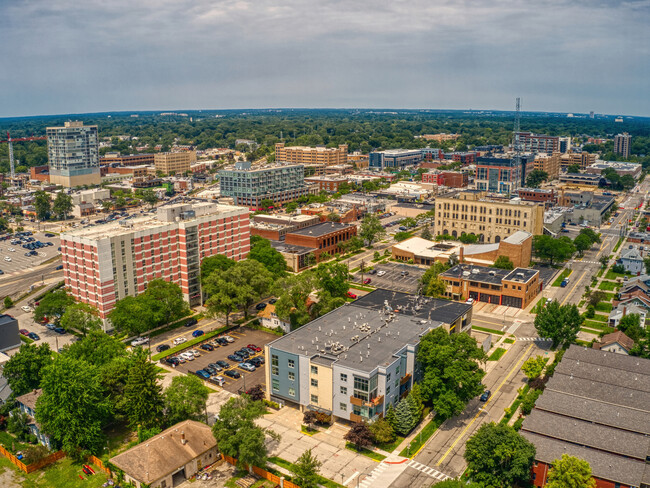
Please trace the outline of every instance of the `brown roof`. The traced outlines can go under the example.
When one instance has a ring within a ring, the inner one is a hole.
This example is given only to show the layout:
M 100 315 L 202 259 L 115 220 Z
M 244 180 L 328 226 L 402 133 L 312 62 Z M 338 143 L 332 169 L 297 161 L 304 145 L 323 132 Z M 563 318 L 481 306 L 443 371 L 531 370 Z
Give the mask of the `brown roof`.
M 217 443 L 208 425 L 192 420 L 186 420 L 175 425 L 155 436 L 128 450 L 110 459 L 110 462 L 130 476 L 140 482 L 149 484 L 174 472 L 210 449 L 216 447 Z M 184 432 L 186 443 L 182 443 L 181 436 Z
M 16 398 L 16 401 L 21 403 L 35 412 L 35 407 L 37 399 L 42 395 L 42 389 L 36 389 L 28 393 L 20 396 Z
M 634 341 L 620 330 L 609 334 L 604 335 L 599 343 L 595 343 L 594 346 L 595 349 L 600 349 L 604 346 L 614 344 L 612 343 L 617 343 L 621 346 L 628 351 L 631 350 L 634 345 Z
M 274 314 L 275 310 L 275 305 L 273 304 L 267 303 L 267 306 L 263 309 L 258 312 L 258 317 L 270 319 L 273 312 Z

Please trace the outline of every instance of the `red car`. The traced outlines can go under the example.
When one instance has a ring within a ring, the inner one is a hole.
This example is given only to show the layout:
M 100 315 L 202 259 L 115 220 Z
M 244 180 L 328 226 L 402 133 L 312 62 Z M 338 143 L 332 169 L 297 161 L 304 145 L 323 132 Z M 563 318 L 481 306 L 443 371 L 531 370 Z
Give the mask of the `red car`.
M 365 284 L 369 284 L 371 283 L 371 279 L 370 278 L 366 278 L 363 282 Z
M 349 292 L 346 293 L 348 294 L 346 294 L 348 298 L 356 299 L 357 297 L 357 295 L 353 293 Z
M 262 350 L 261 348 L 253 344 L 248 344 L 247 347 L 252 350 L 256 352 L 261 352 Z
M 21 335 L 27 336 L 29 335 L 29 331 L 25 329 L 20 329 L 20 331 L 19 331 Z

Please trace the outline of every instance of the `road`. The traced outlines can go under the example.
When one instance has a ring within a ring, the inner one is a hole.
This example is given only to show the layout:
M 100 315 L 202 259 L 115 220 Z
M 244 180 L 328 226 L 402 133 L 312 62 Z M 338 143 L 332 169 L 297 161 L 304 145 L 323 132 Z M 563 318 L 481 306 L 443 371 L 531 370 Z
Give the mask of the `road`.
M 0 278 L 0 297 L 10 296 L 15 297 L 29 291 L 31 285 L 39 285 L 43 280 L 47 280 L 51 278 L 58 277 L 63 281 L 63 271 L 54 269 L 61 264 L 58 259 L 53 262 L 24 270 L 18 275 L 5 275 Z

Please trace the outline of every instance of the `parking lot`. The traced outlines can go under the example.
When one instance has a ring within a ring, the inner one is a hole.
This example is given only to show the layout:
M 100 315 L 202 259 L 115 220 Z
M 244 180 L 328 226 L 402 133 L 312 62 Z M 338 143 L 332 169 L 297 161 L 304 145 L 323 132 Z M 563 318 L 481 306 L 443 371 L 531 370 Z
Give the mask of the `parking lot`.
M 53 245 L 34 250 L 38 253 L 36 256 L 24 256 L 30 250 L 23 247 L 26 242 L 21 242 L 12 244 L 12 238 L 0 242 L 0 270 L 6 275 L 16 274 L 22 270 L 33 267 L 51 258 L 59 255 L 58 247 L 60 246 L 60 240 L 59 236 L 48 237 L 42 232 L 36 232 L 31 236 L 26 236 L 33 238 L 34 242 L 39 241 L 43 243 L 51 242 Z
M 191 348 L 200 351 L 199 357 L 178 365 L 175 369 L 182 372 L 192 374 L 196 371 L 202 369 L 210 363 L 214 363 L 219 360 L 226 361 L 230 366 L 227 370 L 234 370 L 242 374 L 239 379 L 230 378 L 219 371 L 218 375 L 223 376 L 225 380 L 223 388 L 232 393 L 237 393 L 240 389 L 245 390 L 255 385 L 260 384 L 265 387 L 264 365 L 251 372 L 242 369 L 233 361 L 226 357 L 249 344 L 254 344 L 263 350 L 251 357 L 260 357 L 264 359 L 264 345 L 278 338 L 278 336 L 263 331 L 241 328 L 223 335 L 230 335 L 236 341 L 225 346 L 215 347 L 214 351 L 206 351 L 197 347 Z M 216 386 L 211 383 L 211 387 Z
M 372 274 L 366 271 L 363 275 L 364 280 L 370 279 L 370 286 L 402 292 L 415 294 L 418 291 L 419 281 L 425 270 L 416 266 L 392 262 L 375 265 L 374 269 L 378 273 Z M 354 276 L 354 282 L 361 283 L 362 274 L 358 271 Z M 402 272 L 407 272 L 407 275 L 402 275 Z M 386 274 L 380 275 L 382 271 Z

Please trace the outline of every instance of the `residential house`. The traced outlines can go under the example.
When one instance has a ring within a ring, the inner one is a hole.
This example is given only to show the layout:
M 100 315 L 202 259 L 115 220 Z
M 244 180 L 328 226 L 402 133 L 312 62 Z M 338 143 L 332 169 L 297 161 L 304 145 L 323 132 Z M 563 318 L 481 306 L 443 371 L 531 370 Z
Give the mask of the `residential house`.
M 625 269 L 626 271 L 637 275 L 642 273 L 645 270 L 642 246 L 638 248 L 630 244 L 627 249 L 622 250 L 620 257 L 617 261 L 617 264 L 621 264 Z
M 608 323 L 610 327 L 617 327 L 624 316 L 630 314 L 638 314 L 640 317 L 640 325 L 645 328 L 645 320 L 649 310 L 650 310 L 649 300 L 642 297 L 633 297 L 629 299 L 621 302 L 610 312 L 608 319 Z
M 35 417 L 36 404 L 37 400 L 42 394 L 42 389 L 36 389 L 31 392 L 15 398 L 18 405 L 19 410 L 27 415 L 29 419 L 29 428 L 32 434 L 35 435 L 40 443 L 48 448 L 51 448 L 50 440 L 48 436 L 41 432 L 39 424 L 36 422 Z
M 634 345 L 634 341 L 620 330 L 613 333 L 604 335 L 599 342 L 593 344 L 593 349 L 598 349 L 602 351 L 611 352 L 619 354 L 629 355 L 630 351 Z
M 275 312 L 275 305 L 268 303 L 266 307 L 257 314 L 260 321 L 260 325 L 264 327 L 269 329 L 273 329 L 280 328 L 286 333 L 291 332 L 291 326 L 290 322 L 286 322 L 280 319 Z

